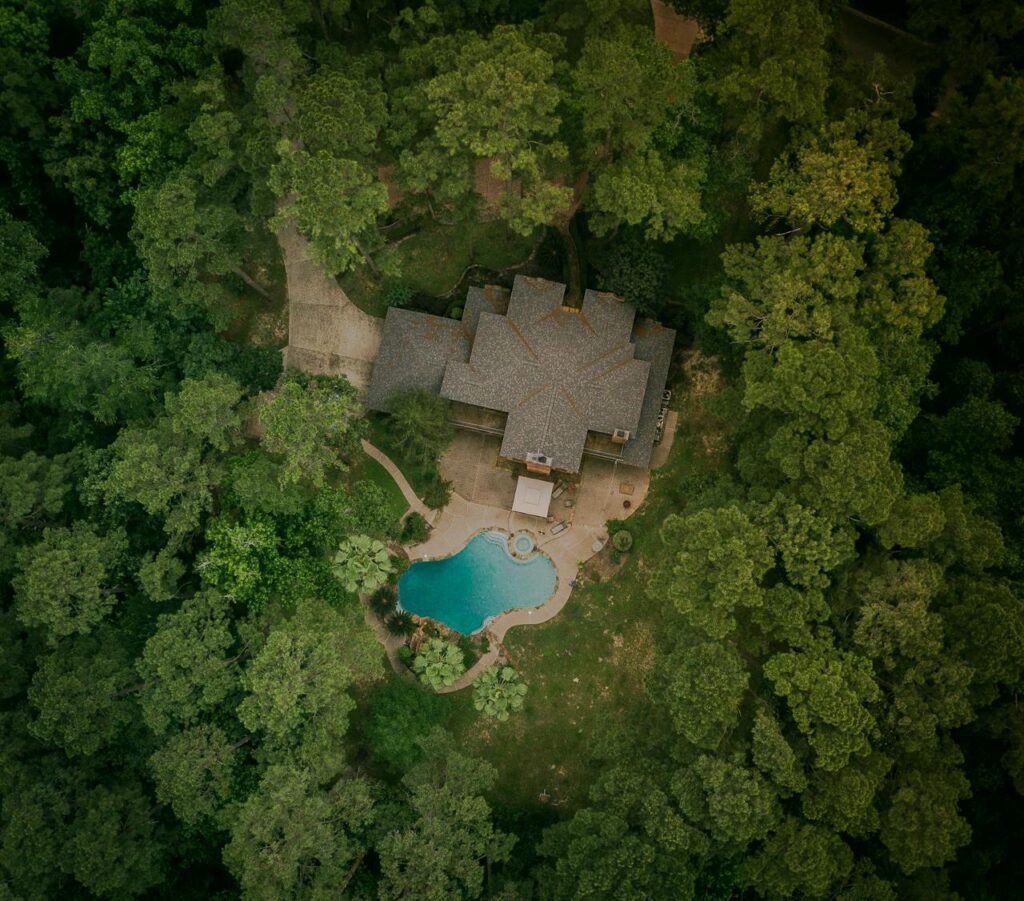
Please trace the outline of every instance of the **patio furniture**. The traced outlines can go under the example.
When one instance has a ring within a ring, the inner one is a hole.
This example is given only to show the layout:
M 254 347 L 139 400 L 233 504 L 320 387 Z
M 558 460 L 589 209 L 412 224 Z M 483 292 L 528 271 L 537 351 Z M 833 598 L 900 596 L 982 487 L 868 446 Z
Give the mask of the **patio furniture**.
M 564 521 L 560 521 L 550 529 L 550 535 L 556 535 L 561 533 L 569 528 L 569 524 Z

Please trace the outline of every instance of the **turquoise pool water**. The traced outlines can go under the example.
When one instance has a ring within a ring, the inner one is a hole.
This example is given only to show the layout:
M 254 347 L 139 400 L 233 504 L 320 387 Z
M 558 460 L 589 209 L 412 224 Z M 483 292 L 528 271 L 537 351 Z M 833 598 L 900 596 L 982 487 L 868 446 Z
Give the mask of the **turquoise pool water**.
M 526 561 L 513 559 L 508 550 L 507 537 L 501 532 L 487 531 L 476 535 L 459 553 L 441 560 L 416 562 L 403 573 L 399 581 L 399 605 L 403 610 L 439 621 L 457 632 L 469 634 L 481 629 L 487 620 L 506 610 L 540 606 L 554 592 L 556 577 L 554 566 L 546 555 L 538 553 Z

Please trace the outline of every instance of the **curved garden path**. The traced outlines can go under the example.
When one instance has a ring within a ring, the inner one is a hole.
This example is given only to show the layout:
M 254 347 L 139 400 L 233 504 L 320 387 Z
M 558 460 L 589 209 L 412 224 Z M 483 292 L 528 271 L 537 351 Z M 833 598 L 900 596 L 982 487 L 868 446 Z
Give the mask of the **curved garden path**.
M 403 519 L 414 511 L 420 513 L 428 523 L 432 523 L 436 517 L 437 511 L 433 510 L 423 503 L 397 465 L 383 452 L 367 440 L 363 439 L 360 444 L 365 453 L 381 465 L 388 473 L 398 486 L 409 505 L 409 510 L 403 515 Z

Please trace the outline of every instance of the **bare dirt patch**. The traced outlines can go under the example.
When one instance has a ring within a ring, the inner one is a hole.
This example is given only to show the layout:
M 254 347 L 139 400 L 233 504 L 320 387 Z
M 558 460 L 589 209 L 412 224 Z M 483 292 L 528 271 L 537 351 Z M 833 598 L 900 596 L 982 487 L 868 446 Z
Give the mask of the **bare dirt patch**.
M 683 353 L 681 362 L 682 368 L 687 378 L 687 392 L 691 399 L 698 400 L 708 394 L 714 394 L 721 390 L 723 383 L 720 366 L 720 358 L 716 356 L 706 356 L 698 350 L 688 350 Z
M 677 63 L 688 59 L 694 46 L 704 36 L 697 20 L 682 15 L 662 0 L 651 0 L 651 8 L 654 19 L 655 39 L 658 43 L 665 44 L 671 51 Z

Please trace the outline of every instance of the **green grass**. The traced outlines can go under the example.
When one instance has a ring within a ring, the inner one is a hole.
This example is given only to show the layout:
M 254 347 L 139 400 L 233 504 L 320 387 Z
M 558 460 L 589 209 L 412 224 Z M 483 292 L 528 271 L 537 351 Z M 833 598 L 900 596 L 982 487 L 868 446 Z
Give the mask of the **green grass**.
M 396 522 L 405 513 L 409 506 L 398 485 L 379 462 L 362 453 L 351 466 L 348 475 L 349 484 L 362 480 L 366 480 L 375 484 L 384 491 L 391 516 Z
M 436 465 L 424 465 L 407 457 L 395 444 L 390 430 L 386 416 L 371 416 L 369 420 L 369 429 L 368 440 L 389 457 L 399 468 L 419 497 L 424 500 L 429 497 L 430 490 L 441 479 Z
M 393 255 L 399 271 L 398 279 L 404 283 L 415 293 L 439 297 L 446 296 L 456 288 L 467 268 L 473 264 L 488 270 L 498 271 L 520 264 L 530 256 L 540 235 L 524 237 L 511 233 L 502 222 L 471 222 L 448 226 L 430 221 L 420 230 L 389 247 L 387 253 Z M 371 315 L 384 316 L 387 308 L 381 295 L 385 280 L 375 277 L 364 266 L 342 277 L 341 285 L 355 305 Z
M 382 297 L 381 284 L 365 266 L 340 276 L 339 282 L 342 288 L 353 304 L 364 312 L 381 318 L 385 316 L 388 308 Z
M 682 508 L 694 485 L 721 469 L 721 459 L 707 452 L 704 438 L 721 427 L 693 398 L 685 398 L 680 415 L 680 425 L 668 466 L 654 474 L 647 500 L 628 523 L 636 542 L 623 569 L 607 582 L 592 584 L 574 592 L 564 610 L 547 624 L 512 629 L 504 640 L 512 661 L 529 687 L 524 710 L 503 724 L 483 719 L 472 709 L 472 689 L 449 696 L 453 709 L 449 724 L 463 746 L 494 764 L 500 776 L 491 797 L 526 815 L 565 816 L 582 803 L 602 766 L 594 757 L 594 749 L 616 724 L 642 730 L 649 710 L 641 682 L 653 659 L 662 623 L 662 606 L 646 593 L 649 563 L 659 550 L 658 528 L 668 513 Z M 550 797 L 546 804 L 540 800 L 542 791 Z

